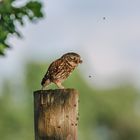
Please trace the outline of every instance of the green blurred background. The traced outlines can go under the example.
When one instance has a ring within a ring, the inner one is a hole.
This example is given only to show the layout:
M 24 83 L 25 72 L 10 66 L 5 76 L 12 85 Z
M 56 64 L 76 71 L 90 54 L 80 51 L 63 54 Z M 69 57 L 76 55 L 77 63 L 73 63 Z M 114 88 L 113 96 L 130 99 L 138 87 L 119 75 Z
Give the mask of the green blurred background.
M 138 105 L 140 100 L 139 95 L 135 89 L 130 85 L 122 86 L 122 87 L 104 90 L 97 90 L 94 88 L 90 87 L 82 77 L 79 71 L 75 70 L 71 77 L 64 83 L 65 87 L 70 87 L 78 89 L 80 94 L 80 106 L 79 135 L 79 140 L 140 140 L 140 116 L 136 112 L 135 108 L 137 103 Z M 31 62 L 26 65 L 26 70 L 24 74 L 25 78 L 22 84 L 13 85 L 12 83 L 5 79 L 2 89 L 0 99 L 0 108 L 1 112 L 0 119 L 0 136 L 2 140 L 34 140 L 33 117 L 33 91 L 40 89 L 40 81 L 48 65 L 32 62 Z M 56 88 L 54 85 L 52 88 Z M 11 80 L 17 79 L 16 78 Z
M 140 80 L 139 75 L 140 68 L 139 61 L 140 54 L 139 43 L 140 45 L 139 36 L 140 33 L 137 28 L 140 23 L 139 16 L 140 11 L 138 5 L 140 4 L 139 1 L 128 2 L 124 1 L 113 2 L 109 0 L 102 1 L 98 0 L 79 1 L 64 1 L 50 0 L 46 1 L 44 0 L 33 3 L 27 0 L 19 1 L 13 4 L 14 0 L 0 0 L 0 54 L 6 57 L 0 56 L 0 140 L 34 140 L 34 135 L 33 92 L 41 88 L 40 82 L 46 71 L 51 61 L 52 61 L 61 56 L 64 52 L 75 51 L 82 55 L 84 63 L 76 69 L 70 77 L 64 82 L 64 86 L 68 88 L 74 88 L 78 89 L 80 96 L 79 114 L 80 114 L 78 133 L 79 140 L 140 140 L 140 112 L 139 108 L 140 104 L 139 83 Z M 16 35 L 25 37 L 21 40 L 20 40 L 13 36 Z M 49 88 L 57 88 L 54 84 Z M 31 21 L 38 24 L 30 24 L 29 21 Z M 7 49 L 11 47 L 13 49 Z

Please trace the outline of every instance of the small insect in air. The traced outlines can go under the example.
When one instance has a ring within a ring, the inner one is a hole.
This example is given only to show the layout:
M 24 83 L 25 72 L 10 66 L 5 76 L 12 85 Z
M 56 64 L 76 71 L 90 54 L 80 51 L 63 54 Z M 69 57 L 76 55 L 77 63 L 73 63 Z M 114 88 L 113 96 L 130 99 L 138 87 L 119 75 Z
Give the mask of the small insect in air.
M 106 17 L 103 17 L 103 20 L 106 20 Z
M 62 86 L 62 82 L 67 79 L 67 78 L 73 71 L 78 65 L 78 64 L 82 63 L 82 61 L 80 55 L 76 53 L 72 52 L 64 54 L 64 55 L 60 58 L 52 62 L 49 67 L 41 82 L 42 88 L 42 90 L 48 89 L 47 88 L 50 83 L 53 83 L 57 85 L 59 89 L 64 89 L 64 86 Z
M 89 79 L 90 78 L 93 76 L 89 75 Z

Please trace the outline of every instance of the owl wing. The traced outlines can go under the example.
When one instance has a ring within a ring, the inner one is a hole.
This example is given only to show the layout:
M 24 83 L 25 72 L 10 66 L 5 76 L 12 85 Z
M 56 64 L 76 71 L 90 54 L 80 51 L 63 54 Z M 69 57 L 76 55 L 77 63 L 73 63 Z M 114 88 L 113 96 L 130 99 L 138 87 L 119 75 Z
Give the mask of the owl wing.
M 57 73 L 59 73 L 59 69 L 58 71 L 60 64 L 61 66 L 61 59 L 59 59 L 51 63 L 48 69 L 41 82 L 41 85 L 44 85 L 47 80 L 51 82 L 53 79 L 57 79 L 56 78 Z
M 65 64 L 62 59 L 57 59 L 56 61 L 52 62 L 48 69 L 48 72 L 47 72 L 50 77 L 50 79 L 54 80 L 55 79 L 59 79 L 61 75 L 64 71 L 64 66 Z

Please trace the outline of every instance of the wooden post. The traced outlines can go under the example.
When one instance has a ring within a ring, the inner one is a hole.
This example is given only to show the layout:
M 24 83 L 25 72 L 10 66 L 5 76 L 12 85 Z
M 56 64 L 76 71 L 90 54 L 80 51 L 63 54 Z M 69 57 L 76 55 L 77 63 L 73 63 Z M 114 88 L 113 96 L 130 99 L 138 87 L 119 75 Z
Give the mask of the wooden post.
M 77 140 L 77 136 L 78 116 L 78 97 L 79 99 L 78 91 L 74 89 L 58 89 L 54 90 L 43 90 L 35 91 L 34 94 L 34 113 L 35 133 L 35 140 Z

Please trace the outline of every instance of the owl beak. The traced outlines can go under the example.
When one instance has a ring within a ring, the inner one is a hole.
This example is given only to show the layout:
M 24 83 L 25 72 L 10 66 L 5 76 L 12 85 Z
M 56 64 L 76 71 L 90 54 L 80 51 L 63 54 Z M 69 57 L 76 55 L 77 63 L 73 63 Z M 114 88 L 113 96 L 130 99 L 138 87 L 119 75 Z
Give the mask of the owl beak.
M 84 62 L 82 61 L 81 59 L 79 62 L 80 64 Z

